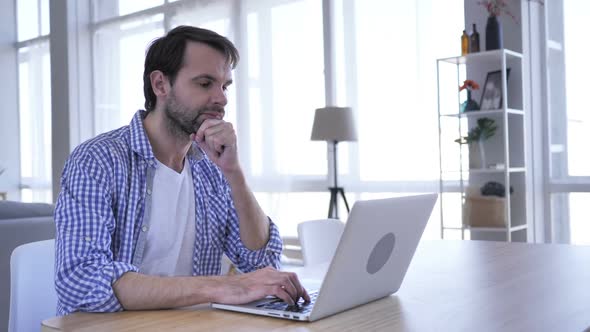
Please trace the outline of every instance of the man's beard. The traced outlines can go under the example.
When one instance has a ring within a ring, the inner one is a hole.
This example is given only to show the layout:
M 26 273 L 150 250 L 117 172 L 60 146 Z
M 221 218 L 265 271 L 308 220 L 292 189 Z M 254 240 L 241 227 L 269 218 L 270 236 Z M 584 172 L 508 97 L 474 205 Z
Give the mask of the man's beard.
M 178 103 L 177 99 L 173 92 L 172 92 L 164 109 L 164 113 L 166 118 L 166 124 L 169 131 L 172 135 L 179 138 L 186 139 L 192 134 L 196 133 L 204 120 L 199 120 L 199 118 L 202 114 L 207 113 L 216 112 L 223 115 L 224 111 L 223 107 L 205 107 L 195 110 L 191 110 Z

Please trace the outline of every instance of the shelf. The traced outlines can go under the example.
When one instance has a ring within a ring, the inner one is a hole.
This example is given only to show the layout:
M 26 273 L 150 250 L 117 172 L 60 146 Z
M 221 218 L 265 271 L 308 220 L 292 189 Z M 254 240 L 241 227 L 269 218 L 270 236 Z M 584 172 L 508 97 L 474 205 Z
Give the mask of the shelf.
M 502 173 L 506 170 L 503 168 L 484 168 L 480 169 L 469 169 L 464 171 L 464 172 L 468 172 L 476 174 L 479 173 Z M 510 173 L 527 172 L 526 171 L 525 167 L 512 167 L 508 168 L 508 170 L 509 174 Z
M 465 226 L 465 229 L 474 231 L 491 232 L 504 232 L 508 231 L 513 232 L 526 229 L 528 225 L 521 225 L 517 226 L 514 226 L 509 229 L 506 227 L 477 227 Z
M 443 229 L 446 230 L 463 230 L 467 228 L 465 227 L 450 227 L 444 226 Z
M 481 232 L 506 232 L 508 229 L 507 227 L 473 227 L 469 226 L 465 225 L 467 226 L 457 227 L 443 227 L 444 230 L 469 230 Z M 508 231 L 513 232 L 526 229 L 528 225 L 517 225 L 519 226 L 514 226 L 509 229 Z
M 456 219 L 457 205 L 453 208 L 448 204 L 441 204 L 441 230 L 453 230 L 461 232 L 461 238 L 465 237 L 465 231 L 470 231 L 472 240 L 493 240 L 520 241 L 527 238 L 530 221 L 527 211 L 528 206 L 527 185 L 530 172 L 525 153 L 526 138 L 525 133 L 525 114 L 528 110 L 525 103 L 524 75 L 523 71 L 524 63 L 522 54 L 506 49 L 500 49 L 441 59 L 437 59 L 437 77 L 440 175 L 440 193 L 452 192 L 461 195 L 463 207 L 465 207 L 465 195 L 493 180 L 515 189 L 515 194 L 499 203 L 473 203 L 468 211 L 463 210 L 462 222 Z M 510 83 L 506 73 L 499 75 L 502 89 L 503 101 L 500 108 L 461 112 L 458 101 L 462 101 L 463 97 L 454 86 L 466 77 L 484 76 L 495 70 L 509 67 L 514 73 Z M 490 151 L 484 168 L 470 168 L 465 156 L 478 155 L 478 152 L 470 148 L 467 154 L 463 145 L 458 150 L 447 141 L 457 136 L 450 129 L 463 135 L 475 128 L 474 123 L 486 117 L 493 119 L 497 126 L 499 137 L 495 137 L 485 144 L 485 149 Z M 451 195 L 449 202 L 457 200 L 459 196 Z M 490 225 L 493 227 L 476 227 L 478 220 L 481 225 Z M 446 213 L 447 208 L 454 213 Z M 548 47 L 559 45 L 553 44 Z
M 500 115 L 504 113 L 504 109 L 498 109 L 496 110 L 484 110 L 472 111 L 461 113 L 441 114 L 440 117 L 457 117 L 461 118 L 478 117 L 492 115 Z M 523 110 L 508 108 L 505 113 L 519 115 L 525 115 Z
M 522 59 L 522 54 L 506 49 L 500 49 L 498 50 L 486 51 L 468 54 L 464 56 L 452 57 L 440 59 L 437 61 L 444 62 L 454 64 L 466 64 L 469 62 L 481 62 L 496 61 L 500 59 L 503 53 L 506 53 L 507 58 L 512 57 Z

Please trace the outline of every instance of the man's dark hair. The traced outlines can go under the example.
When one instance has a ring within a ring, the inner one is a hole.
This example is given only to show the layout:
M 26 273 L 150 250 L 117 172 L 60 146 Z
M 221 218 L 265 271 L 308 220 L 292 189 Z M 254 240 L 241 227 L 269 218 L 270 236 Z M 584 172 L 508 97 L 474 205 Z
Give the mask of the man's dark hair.
M 145 108 L 148 112 L 154 109 L 156 102 L 156 96 L 151 85 L 150 75 L 154 70 L 159 70 L 170 79 L 171 84 L 173 84 L 180 69 L 182 67 L 187 41 L 201 42 L 221 52 L 226 58 L 232 69 L 235 68 L 239 60 L 239 55 L 238 51 L 231 41 L 215 32 L 200 28 L 189 26 L 178 26 L 170 31 L 164 36 L 153 41 L 147 50 L 144 68 L 143 80 L 144 86 Z

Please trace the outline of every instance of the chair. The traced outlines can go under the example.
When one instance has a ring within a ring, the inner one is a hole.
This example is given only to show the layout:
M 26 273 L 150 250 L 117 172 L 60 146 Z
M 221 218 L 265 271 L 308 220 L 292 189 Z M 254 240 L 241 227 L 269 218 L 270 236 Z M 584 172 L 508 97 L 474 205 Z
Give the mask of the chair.
M 54 283 L 54 273 L 55 239 L 24 244 L 18 247 L 12 252 L 10 264 L 11 272 L 11 292 L 10 297 L 9 332 L 24 331 L 40 331 L 42 320 L 56 316 L 57 298 Z
M 298 234 L 301 246 L 303 261 L 306 266 L 319 264 L 331 261 L 336 249 L 344 229 L 344 223 L 337 219 L 322 219 L 303 222 L 298 225 Z
M 53 205 L 49 204 L 35 203 L 25 203 L 13 201 L 0 201 L 0 332 L 6 332 L 8 325 L 10 306 L 10 257 L 14 249 L 22 244 L 55 238 L 55 224 L 53 220 Z

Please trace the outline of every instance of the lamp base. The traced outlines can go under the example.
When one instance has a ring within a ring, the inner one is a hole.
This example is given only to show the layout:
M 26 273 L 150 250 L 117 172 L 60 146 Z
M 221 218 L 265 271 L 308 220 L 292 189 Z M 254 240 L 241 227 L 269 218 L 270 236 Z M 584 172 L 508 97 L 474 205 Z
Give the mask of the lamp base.
M 329 207 L 328 218 L 339 219 L 338 214 L 338 194 L 340 194 L 344 202 L 347 212 L 350 212 L 349 206 L 345 195 L 344 190 L 342 187 L 329 187 L 330 193 L 330 200 Z

